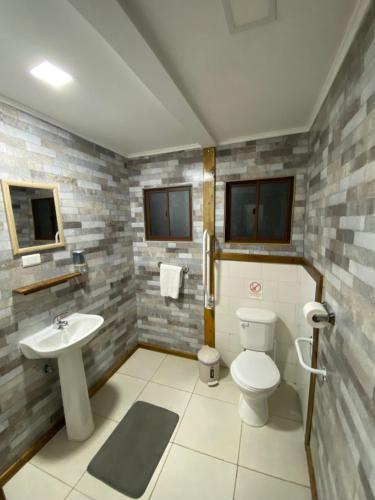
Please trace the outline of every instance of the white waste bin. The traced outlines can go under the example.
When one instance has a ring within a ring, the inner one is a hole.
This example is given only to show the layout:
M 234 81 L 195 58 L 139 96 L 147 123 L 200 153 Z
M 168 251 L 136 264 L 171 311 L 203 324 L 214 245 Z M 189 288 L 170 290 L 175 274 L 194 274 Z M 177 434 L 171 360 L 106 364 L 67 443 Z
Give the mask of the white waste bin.
M 199 370 L 200 380 L 205 383 L 211 386 L 218 384 L 220 365 L 219 367 L 220 356 L 219 352 L 214 348 L 204 345 L 198 352 Z

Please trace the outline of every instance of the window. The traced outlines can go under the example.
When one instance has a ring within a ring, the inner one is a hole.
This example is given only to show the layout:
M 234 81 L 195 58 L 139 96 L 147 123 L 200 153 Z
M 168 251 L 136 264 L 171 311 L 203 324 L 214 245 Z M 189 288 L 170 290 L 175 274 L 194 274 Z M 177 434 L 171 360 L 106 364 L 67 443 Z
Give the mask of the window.
M 191 186 L 180 186 L 182 187 L 160 188 L 144 190 L 145 229 L 146 240 L 179 240 L 192 241 L 192 215 Z
M 286 178 L 276 178 L 248 181 L 230 182 L 226 184 L 226 201 L 225 240 L 229 242 L 268 243 L 290 243 L 294 181 L 293 177 Z

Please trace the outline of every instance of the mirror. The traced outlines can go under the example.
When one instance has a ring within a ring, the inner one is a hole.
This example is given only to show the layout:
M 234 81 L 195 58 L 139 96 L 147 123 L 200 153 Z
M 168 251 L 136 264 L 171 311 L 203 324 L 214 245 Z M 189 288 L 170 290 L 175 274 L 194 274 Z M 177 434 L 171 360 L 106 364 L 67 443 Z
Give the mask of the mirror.
M 62 222 L 58 198 L 58 190 L 57 185 L 32 183 L 17 181 L 2 181 L 4 200 L 13 252 L 15 255 L 43 250 L 52 249 L 64 246 L 64 242 Z

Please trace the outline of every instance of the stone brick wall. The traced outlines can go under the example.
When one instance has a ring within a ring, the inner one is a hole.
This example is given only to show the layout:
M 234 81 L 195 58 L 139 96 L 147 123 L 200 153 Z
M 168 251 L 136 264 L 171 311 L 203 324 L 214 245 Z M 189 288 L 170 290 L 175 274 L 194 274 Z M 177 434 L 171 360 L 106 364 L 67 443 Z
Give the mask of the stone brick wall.
M 286 255 L 303 255 L 303 242 L 306 190 L 306 177 L 309 155 L 307 134 L 297 134 L 247 142 L 217 148 L 216 203 L 216 234 L 218 249 L 232 252 Z M 287 245 L 269 245 L 228 243 L 224 242 L 224 221 L 225 183 L 231 181 L 256 179 L 272 177 L 286 177 L 295 176 L 295 188 L 291 243 Z
M 374 397 L 375 377 L 375 128 L 375 7 L 374 2 L 361 28 L 318 116 L 311 132 L 312 159 L 309 167 L 306 230 L 305 235 L 305 255 L 324 275 L 324 297 L 336 312 L 337 320 L 335 328 L 325 329 L 320 335 L 320 363 L 328 368 L 328 379 L 326 383 L 319 383 L 317 387 L 313 420 L 312 448 L 320 500 L 369 500 L 375 498 L 375 402 Z
M 133 231 L 133 247 L 137 293 L 137 304 L 139 341 L 154 344 L 172 349 L 195 352 L 203 342 L 203 298 L 202 275 L 202 239 L 203 217 L 202 207 L 203 199 L 202 186 L 203 176 L 202 151 L 184 151 L 128 161 L 131 220 Z M 143 188 L 148 188 L 184 185 L 192 185 L 193 219 L 193 242 L 171 242 L 145 241 L 144 232 Z M 183 276 L 185 280 L 178 300 L 167 299 L 160 296 L 158 261 L 166 263 L 189 266 L 189 273 Z
M 89 384 L 93 383 L 122 355 L 136 342 L 135 324 L 136 317 L 135 289 L 127 179 L 123 158 L 0 102 L 0 179 L 58 183 L 66 245 L 64 249 L 42 253 L 42 265 L 23 269 L 20 258 L 12 255 L 2 196 L 0 192 L 0 471 L 5 469 L 62 415 L 60 393 L 56 363 L 52 362 L 54 370 L 50 375 L 43 372 L 44 360 L 27 360 L 20 353 L 18 346 L 19 339 L 41 327 L 51 323 L 54 316 L 63 311 L 91 312 L 103 315 L 106 321 L 97 336 L 83 352 Z M 89 268 L 88 276 L 29 296 L 12 295 L 12 288 L 72 270 L 72 249 L 86 249 Z

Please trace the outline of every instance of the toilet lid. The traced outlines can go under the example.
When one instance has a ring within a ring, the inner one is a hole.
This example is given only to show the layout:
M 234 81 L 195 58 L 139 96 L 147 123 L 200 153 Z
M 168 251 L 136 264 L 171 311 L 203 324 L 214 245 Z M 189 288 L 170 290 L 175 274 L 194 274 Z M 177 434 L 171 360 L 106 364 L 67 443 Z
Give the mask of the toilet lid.
M 267 355 L 263 352 L 247 351 L 242 352 L 233 362 L 231 365 L 231 373 L 234 379 L 241 385 L 250 389 L 257 390 L 262 390 L 271 388 L 277 385 L 280 381 L 280 373 L 274 361 Z

